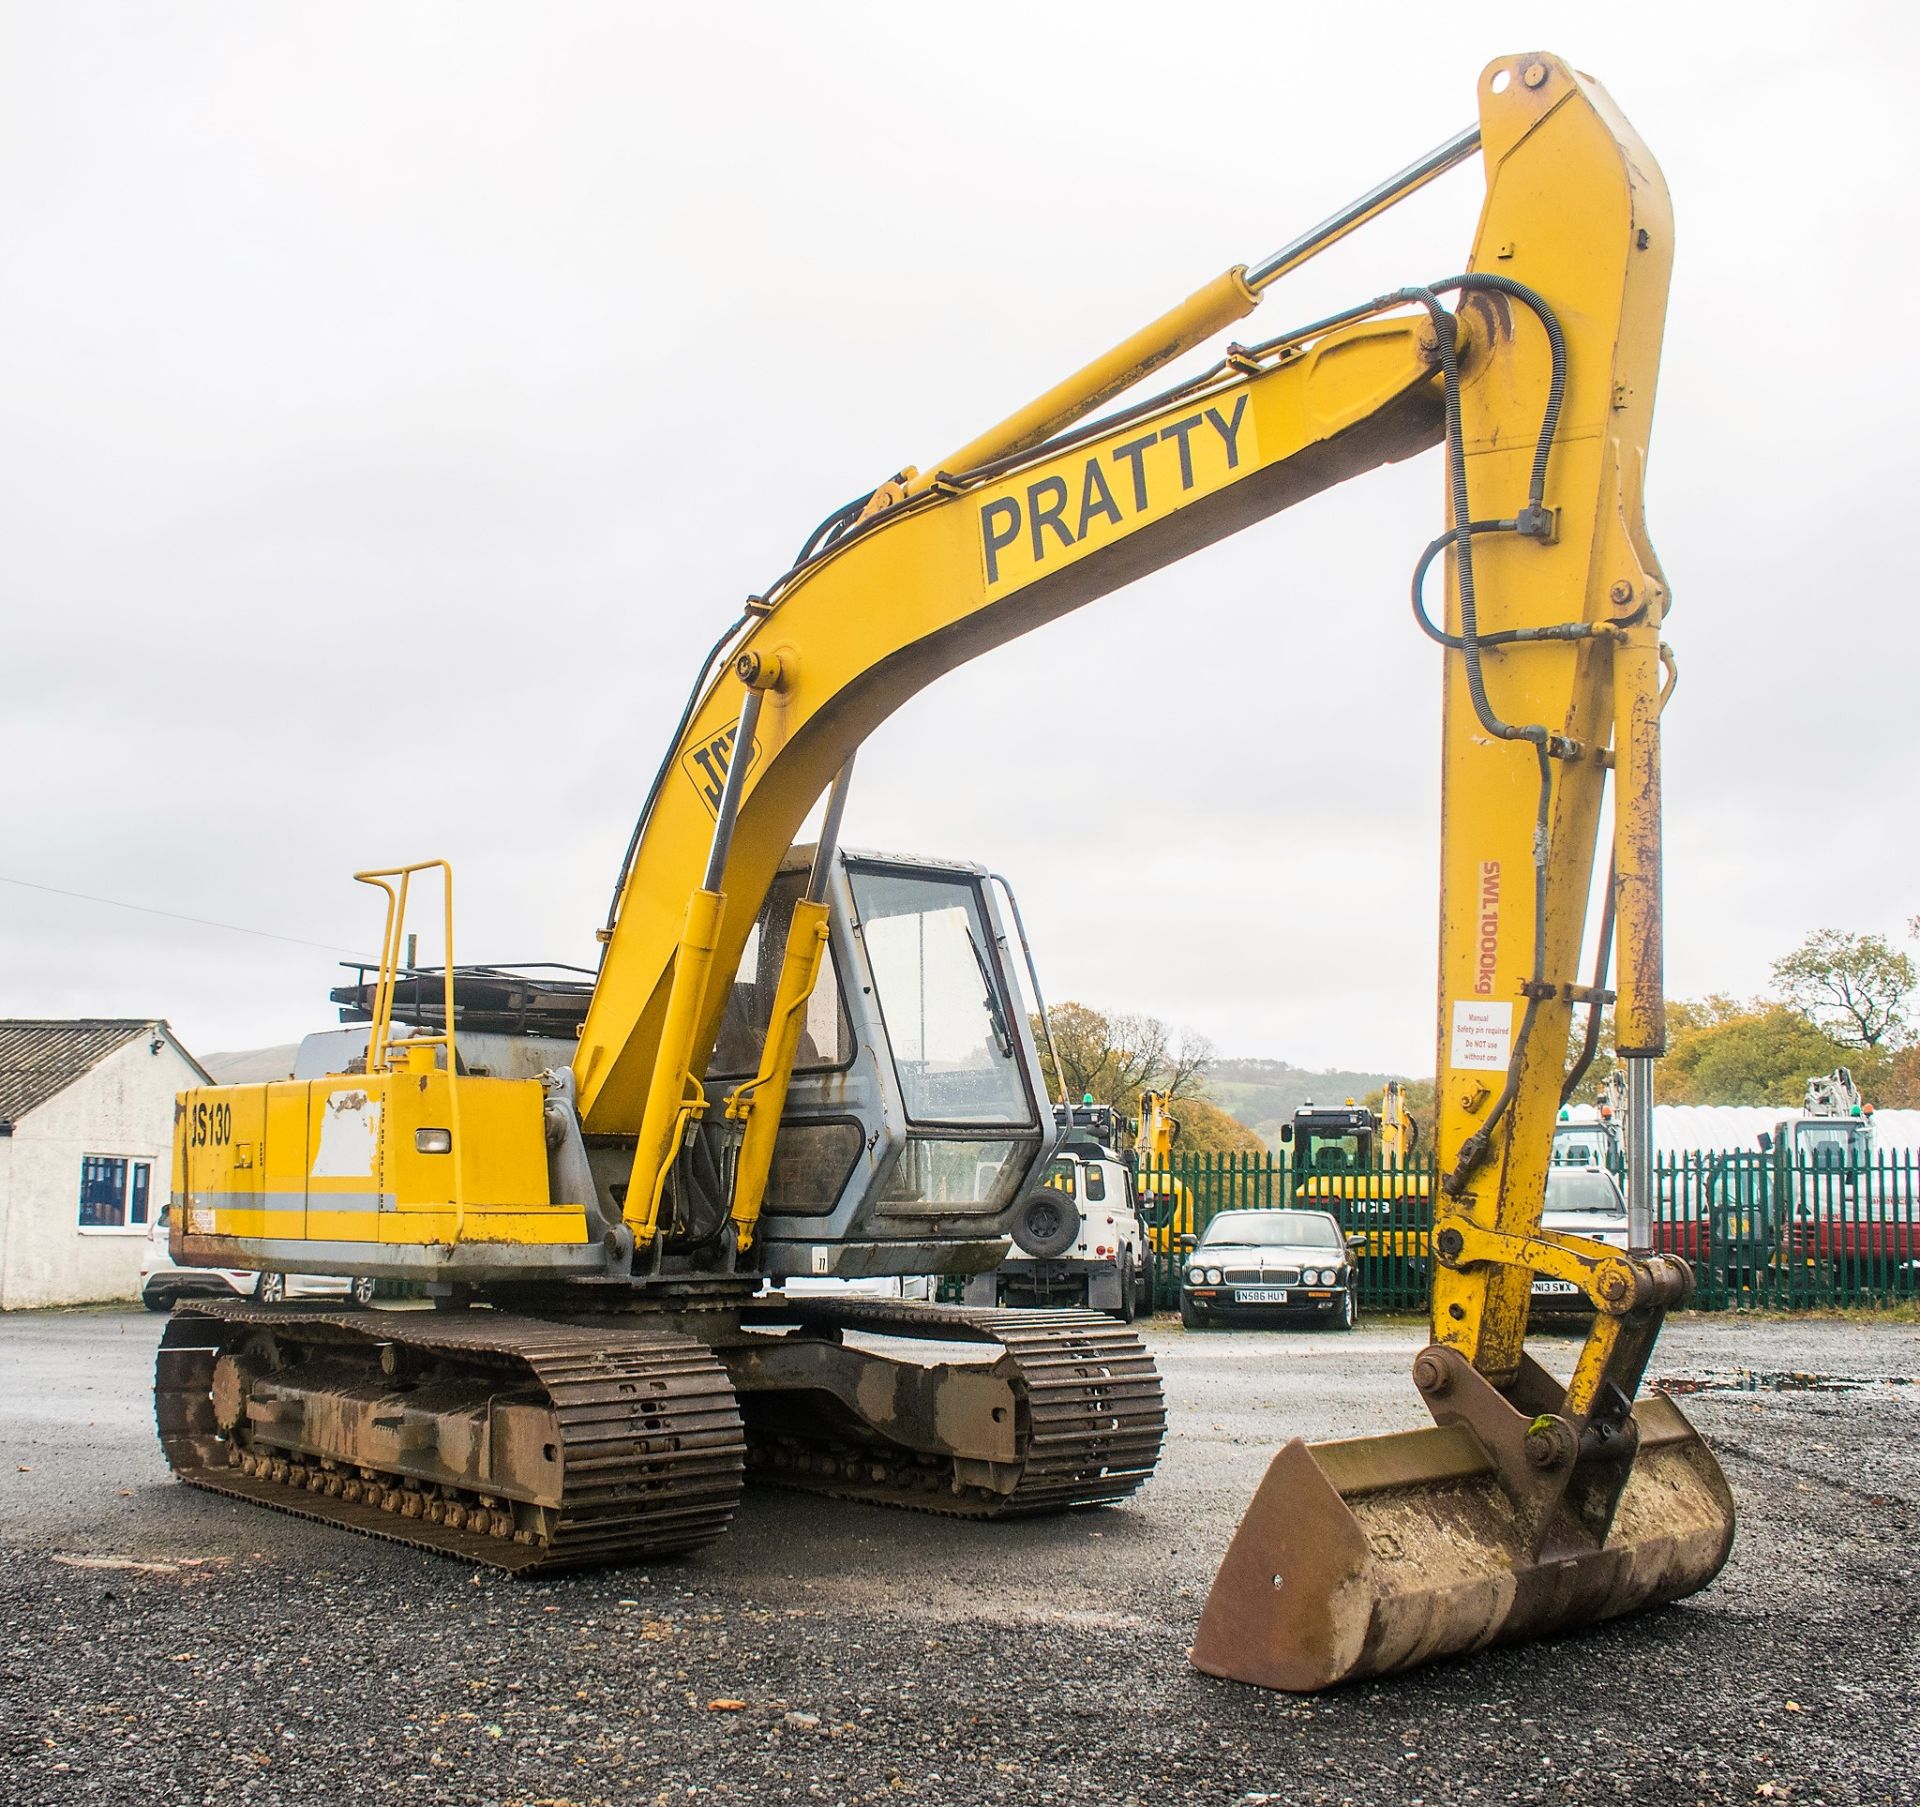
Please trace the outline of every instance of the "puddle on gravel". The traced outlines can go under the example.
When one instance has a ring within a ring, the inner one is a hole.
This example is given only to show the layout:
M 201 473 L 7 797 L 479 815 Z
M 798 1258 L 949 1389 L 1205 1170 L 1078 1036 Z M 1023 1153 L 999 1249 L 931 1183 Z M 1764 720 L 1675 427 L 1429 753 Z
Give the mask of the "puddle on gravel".
M 1842 1376 L 1800 1371 L 1759 1370 L 1742 1368 L 1727 1372 L 1662 1377 L 1650 1383 L 1651 1390 L 1668 1394 L 1692 1394 L 1711 1391 L 1756 1392 L 1852 1392 L 1878 1386 L 1907 1386 L 1915 1383 L 1911 1376 Z

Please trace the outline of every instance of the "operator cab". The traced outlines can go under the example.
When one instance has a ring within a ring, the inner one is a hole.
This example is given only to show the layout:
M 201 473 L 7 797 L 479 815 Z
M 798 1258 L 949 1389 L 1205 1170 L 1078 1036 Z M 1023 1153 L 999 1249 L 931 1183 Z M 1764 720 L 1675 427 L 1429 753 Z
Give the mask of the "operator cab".
M 1873 1147 L 1872 1118 L 1849 1069 L 1838 1066 L 1832 1073 L 1808 1079 L 1804 1114 L 1777 1127 L 1773 1146 L 1787 1159 L 1797 1208 L 1804 1212 L 1837 1195 L 1852 1198 L 1870 1166 Z
M 829 947 L 806 1013 L 754 1250 L 766 1273 L 853 1276 L 990 1270 L 1004 1254 L 1014 1209 L 1042 1171 L 1057 1134 L 1043 1107 L 1035 1047 L 1009 961 L 1007 932 L 983 866 L 841 850 L 833 860 L 828 886 Z M 743 952 L 708 1069 L 707 1091 L 716 1100 L 755 1074 L 764 1046 L 794 905 L 805 892 L 813 849 L 796 846 L 783 863 Z
M 1866 1165 L 1870 1147 L 1870 1128 L 1865 1120 L 1802 1120 L 1791 1125 L 1791 1145 L 1796 1164 L 1818 1171 L 1854 1171 Z
M 1343 1174 L 1369 1169 L 1374 1163 L 1374 1148 L 1379 1125 L 1375 1112 L 1350 1102 L 1340 1107 L 1317 1107 L 1309 1100 L 1297 1109 L 1291 1122 L 1281 1126 L 1280 1140 L 1290 1153 L 1293 1172 L 1298 1181 L 1315 1174 Z
M 851 1279 L 990 1270 L 1006 1250 L 1016 1205 L 1031 1189 L 1061 1133 L 1048 1114 L 1028 1018 L 1014 981 L 1005 926 L 985 867 L 911 857 L 840 851 L 829 866 L 827 951 L 805 1013 L 759 1226 L 743 1265 L 769 1275 Z M 742 1125 L 724 1112 L 724 1100 L 759 1072 L 795 904 L 806 893 L 813 848 L 790 849 L 748 934 L 702 1083 L 710 1106 L 674 1164 L 664 1200 L 669 1242 L 678 1250 L 711 1245 L 724 1234 Z M 470 967 L 455 969 L 460 1071 L 522 1079 L 567 1069 L 593 985 L 570 969 Z M 603 1225 L 619 1223 L 630 1173 L 632 1145 L 610 1138 L 580 1148 Z M 301 1074 L 364 1072 L 368 1031 L 356 1026 L 309 1038 L 298 1059 Z M 405 968 L 394 989 L 406 1016 L 433 1029 L 441 1024 L 438 977 Z M 355 983 L 334 990 L 346 1023 L 364 1025 L 373 1013 L 375 981 L 361 968 Z
M 1060 1135 L 1062 1149 L 1084 1153 L 1093 1150 L 1096 1157 L 1118 1158 L 1120 1149 L 1129 1131 L 1127 1120 L 1112 1106 L 1096 1104 L 1089 1098 L 1071 1109 L 1061 1102 L 1052 1107 L 1053 1120 Z
M 1620 1164 L 1621 1158 L 1618 1130 L 1612 1120 L 1591 1111 L 1581 1117 L 1564 1108 L 1555 1126 L 1551 1149 L 1551 1164 L 1556 1167 L 1586 1167 L 1610 1169 Z
M 1805 1118 L 1781 1127 L 1776 1146 L 1784 1156 L 1786 1188 L 1796 1217 L 1809 1218 L 1856 1211 L 1865 1192 L 1871 1188 L 1871 1119 L 1863 1118 Z

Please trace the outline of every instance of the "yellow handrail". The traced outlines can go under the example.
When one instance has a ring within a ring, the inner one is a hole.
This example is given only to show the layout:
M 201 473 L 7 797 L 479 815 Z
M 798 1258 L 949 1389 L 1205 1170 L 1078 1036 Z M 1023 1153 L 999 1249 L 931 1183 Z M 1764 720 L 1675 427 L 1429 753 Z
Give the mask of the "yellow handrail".
M 460 1120 L 460 1089 L 457 1082 L 453 964 L 453 913 L 451 864 L 445 859 L 429 859 L 394 868 L 357 871 L 353 878 L 381 890 L 388 900 L 366 1061 L 368 1074 L 392 1071 L 391 1018 L 411 880 L 416 873 L 438 869 L 443 879 L 443 1031 L 438 1034 L 413 1032 L 404 1045 L 411 1048 L 443 1047 L 448 1082 L 455 1243 L 464 1235 L 464 1154 Z

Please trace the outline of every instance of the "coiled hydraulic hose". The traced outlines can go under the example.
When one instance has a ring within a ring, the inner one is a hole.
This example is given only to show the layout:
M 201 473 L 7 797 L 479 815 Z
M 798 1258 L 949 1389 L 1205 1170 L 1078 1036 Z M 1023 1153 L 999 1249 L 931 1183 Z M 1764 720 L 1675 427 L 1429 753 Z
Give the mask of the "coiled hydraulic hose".
M 1482 728 L 1495 739 L 1524 742 L 1533 747 L 1539 771 L 1538 804 L 1532 854 L 1534 874 L 1534 936 L 1525 1004 L 1500 1095 L 1482 1125 L 1467 1138 L 1452 1169 L 1442 1179 L 1443 1192 L 1457 1194 L 1488 1151 L 1492 1135 L 1512 1105 L 1542 998 L 1550 994 L 1545 968 L 1553 758 L 1577 752 L 1576 745 L 1543 724 L 1510 724 L 1495 711 L 1486 689 L 1474 581 L 1472 541 L 1476 532 L 1505 530 L 1543 539 L 1551 534 L 1551 518 L 1543 505 L 1547 469 L 1565 392 L 1566 352 L 1564 335 L 1550 307 L 1535 292 L 1505 277 L 1468 275 L 1398 291 L 1391 299 L 1423 307 L 1433 322 L 1441 362 L 1452 530 L 1424 552 L 1415 579 L 1415 612 L 1424 629 L 1463 654 L 1469 698 Z M 1518 300 L 1539 318 L 1549 343 L 1551 364 L 1548 394 L 1530 472 L 1527 505 L 1511 523 L 1471 519 L 1460 398 L 1457 317 L 1440 303 L 1441 292 L 1501 292 Z M 1438 549 L 1452 543 L 1462 626 L 1459 636 L 1439 635 L 1424 614 L 1419 586 Z M 1565 631 L 1528 637 L 1580 637 Z M 1518 631 L 1495 644 L 1521 637 Z

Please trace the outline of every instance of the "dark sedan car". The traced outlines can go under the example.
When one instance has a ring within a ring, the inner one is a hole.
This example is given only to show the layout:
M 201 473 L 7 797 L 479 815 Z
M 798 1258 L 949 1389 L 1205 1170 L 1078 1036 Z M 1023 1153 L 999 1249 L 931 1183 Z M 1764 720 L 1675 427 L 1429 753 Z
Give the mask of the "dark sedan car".
M 1351 1329 L 1358 1320 L 1357 1275 L 1349 1247 L 1335 1218 L 1327 1212 L 1292 1209 L 1240 1209 L 1217 1213 L 1182 1259 L 1181 1320 L 1190 1329 L 1216 1322 L 1323 1318 L 1339 1329 Z

